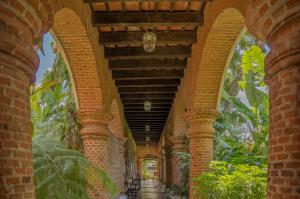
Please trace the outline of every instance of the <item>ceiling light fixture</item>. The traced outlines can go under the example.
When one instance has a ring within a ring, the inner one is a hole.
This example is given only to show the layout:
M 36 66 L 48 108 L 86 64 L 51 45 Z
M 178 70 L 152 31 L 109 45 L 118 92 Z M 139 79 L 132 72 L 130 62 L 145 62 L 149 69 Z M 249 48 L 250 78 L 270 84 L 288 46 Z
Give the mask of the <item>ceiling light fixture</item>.
M 150 111 L 151 109 L 151 102 L 148 100 L 147 99 L 144 103 L 144 110 L 146 111 Z
M 143 35 L 143 45 L 145 52 L 148 52 L 149 53 L 154 51 L 156 46 L 157 38 L 155 33 L 151 31 L 146 31 Z

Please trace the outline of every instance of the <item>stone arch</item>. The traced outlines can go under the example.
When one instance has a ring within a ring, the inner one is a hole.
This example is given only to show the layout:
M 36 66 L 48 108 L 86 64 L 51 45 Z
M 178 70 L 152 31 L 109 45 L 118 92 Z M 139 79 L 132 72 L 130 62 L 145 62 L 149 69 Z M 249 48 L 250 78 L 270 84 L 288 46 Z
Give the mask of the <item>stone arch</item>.
M 124 131 L 123 122 L 121 114 L 120 109 L 116 100 L 115 99 L 112 101 L 111 108 L 111 112 L 110 112 L 113 117 L 112 121 L 110 122 L 109 126 L 108 126 L 112 133 L 115 137 L 120 138 L 124 136 Z
M 227 8 L 220 13 L 214 22 L 208 35 L 204 45 L 196 81 L 195 95 L 194 97 L 193 108 L 198 109 L 204 108 L 213 109 L 218 109 L 220 97 L 220 93 L 223 83 L 224 73 L 229 63 L 233 53 L 236 43 L 239 39 L 242 32 L 244 28 L 244 18 L 242 14 L 236 9 L 232 8 Z
M 244 17 L 248 3 L 248 1 L 224 0 L 220 0 L 207 3 L 204 14 L 204 24 L 197 29 L 197 43 L 192 46 L 192 53 L 188 63 L 184 78 L 179 89 L 181 93 L 185 106 L 187 112 L 201 111 L 194 109 L 206 108 L 210 109 L 211 108 L 216 109 L 218 105 L 219 91 L 222 81 L 224 69 L 229 56 L 238 37 L 244 26 Z M 216 59 L 221 59 L 223 60 L 218 65 L 215 63 Z M 209 53 L 209 48 L 213 52 Z
M 52 31 L 55 36 L 59 42 L 63 51 L 65 56 L 65 60 L 67 60 L 67 65 L 69 65 L 69 74 L 72 80 L 74 91 L 77 95 L 78 104 L 78 108 L 83 109 L 103 109 L 102 98 L 102 93 L 100 79 L 98 73 L 97 66 L 93 50 L 89 38 L 88 38 L 86 29 L 78 15 L 72 10 L 68 8 L 62 8 L 56 12 L 54 18 L 54 22 Z

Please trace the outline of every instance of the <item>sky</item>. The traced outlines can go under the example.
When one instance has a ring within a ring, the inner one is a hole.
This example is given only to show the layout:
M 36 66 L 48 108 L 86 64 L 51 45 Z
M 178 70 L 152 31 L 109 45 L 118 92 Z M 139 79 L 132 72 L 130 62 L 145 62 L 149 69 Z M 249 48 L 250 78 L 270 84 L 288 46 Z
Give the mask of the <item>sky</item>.
M 45 55 L 45 57 L 39 49 L 38 52 L 37 51 L 40 61 L 39 68 L 36 74 L 36 84 L 40 84 L 41 81 L 46 70 L 47 70 L 52 67 L 54 62 L 55 58 L 56 55 L 52 52 L 51 43 L 53 40 L 53 39 L 50 33 L 46 33 L 44 36 L 43 46 Z

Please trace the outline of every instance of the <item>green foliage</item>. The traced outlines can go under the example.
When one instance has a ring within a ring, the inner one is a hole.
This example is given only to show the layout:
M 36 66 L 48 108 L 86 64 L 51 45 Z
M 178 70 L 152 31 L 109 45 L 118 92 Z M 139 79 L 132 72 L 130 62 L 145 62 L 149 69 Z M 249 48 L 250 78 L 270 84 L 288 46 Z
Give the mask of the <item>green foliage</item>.
M 95 183 L 99 183 L 103 185 L 104 189 L 114 196 L 119 191 L 117 186 L 112 181 L 103 170 L 95 167 L 78 151 L 70 149 L 66 149 L 64 145 L 58 140 L 52 137 L 42 135 L 38 135 L 33 140 L 33 149 L 34 167 L 35 187 L 36 197 L 39 199 L 64 199 L 68 198 L 77 199 L 87 199 L 89 198 L 86 191 L 87 188 L 93 190 L 95 186 Z
M 71 84 L 66 66 L 61 54 L 57 54 L 53 67 L 44 74 L 41 85 L 34 85 L 31 89 L 32 94 L 30 99 L 33 125 L 34 129 L 33 149 L 35 189 L 37 199 L 64 199 L 68 198 L 77 199 L 88 199 L 87 189 L 94 190 L 95 186 L 101 184 L 106 191 L 113 195 L 119 191 L 117 187 L 103 170 L 95 167 L 85 158 L 81 152 L 81 140 L 79 134 L 79 124 L 75 115 L 76 107 L 71 90 Z M 42 47 L 42 40 L 37 43 L 38 47 Z
M 42 80 L 41 85 L 34 85 L 31 90 L 32 90 L 31 100 L 30 98 L 32 113 L 32 118 L 34 129 L 34 134 L 46 134 L 60 137 L 62 141 L 66 144 L 67 148 L 77 149 L 81 149 L 81 142 L 79 136 L 79 124 L 75 116 L 76 106 L 72 94 L 71 89 L 71 85 L 67 69 L 63 59 L 61 55 L 58 53 L 55 62 L 52 69 L 45 72 Z
M 216 161 L 211 163 L 210 168 L 210 172 L 201 175 L 195 179 L 196 187 L 196 197 L 203 199 L 262 199 L 266 198 L 267 168 L 262 168 L 255 166 L 251 166 L 243 164 L 232 165 L 227 162 L 222 162 Z
M 263 81 L 264 75 L 264 62 L 265 54 L 261 47 L 264 46 L 247 33 L 242 38 L 237 47 L 225 78 L 224 87 L 222 92 L 221 107 L 222 116 L 216 120 L 215 125 L 216 132 L 215 145 L 215 160 L 227 161 L 236 164 L 245 163 L 253 165 L 260 165 L 266 163 L 267 151 L 269 103 L 268 97 L 267 88 Z
M 216 121 L 214 126 L 216 131 L 214 157 L 216 161 L 211 164 L 210 171 L 195 178 L 197 198 L 205 199 L 261 199 L 266 198 L 266 185 L 267 177 L 265 165 L 267 161 L 268 123 L 269 107 L 268 90 L 264 82 L 264 62 L 265 54 L 264 45 L 246 33 L 237 46 L 231 62 L 226 73 L 225 78 L 220 107 L 222 114 Z

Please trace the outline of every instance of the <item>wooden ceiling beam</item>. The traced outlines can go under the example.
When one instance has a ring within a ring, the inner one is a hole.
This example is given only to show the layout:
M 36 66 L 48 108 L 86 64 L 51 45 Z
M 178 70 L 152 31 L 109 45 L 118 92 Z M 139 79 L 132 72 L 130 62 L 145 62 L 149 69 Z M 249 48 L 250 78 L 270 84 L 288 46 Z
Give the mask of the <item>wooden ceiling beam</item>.
M 95 11 L 92 15 L 92 22 L 94 26 L 107 26 L 111 27 L 116 26 L 170 26 L 199 26 L 203 24 L 203 14 L 194 11 L 188 12 L 181 11 L 175 12 L 117 12 L 107 12 Z
M 109 68 L 113 70 L 155 70 L 164 69 L 168 70 L 173 69 L 182 69 L 186 68 L 187 63 L 186 59 L 178 59 L 174 58 L 176 59 L 127 59 L 109 60 Z
M 124 109 L 124 112 L 128 113 L 133 112 L 137 113 L 144 112 L 146 111 L 142 109 L 133 108 L 129 108 L 131 109 Z M 170 109 L 168 108 L 162 108 L 158 109 L 154 109 L 150 111 L 153 113 L 158 112 L 170 111 Z
M 124 107 L 125 109 L 130 108 L 139 108 L 143 109 L 144 107 L 144 105 L 142 104 L 138 104 L 138 103 L 136 104 L 124 104 Z M 161 103 L 163 104 L 152 104 L 152 108 L 170 108 L 173 106 L 170 104 L 165 104 Z
M 151 102 L 151 99 L 173 99 L 175 97 L 175 93 L 140 93 L 136 94 L 120 94 L 120 97 L 123 99 L 146 99 L 144 100 L 149 99 Z
M 125 80 L 144 79 L 175 79 L 182 78 L 184 74 L 184 71 L 182 70 L 160 70 L 142 71 L 136 70 L 138 71 L 133 70 L 125 71 L 118 71 L 114 70 L 113 69 L 112 74 L 113 79 L 118 80 Z
M 122 87 L 118 88 L 118 90 L 120 94 L 123 93 L 172 93 L 177 92 L 178 89 L 177 86 L 167 86 L 165 87 L 133 87 Z
M 139 103 L 140 104 L 144 104 L 145 100 L 146 99 L 122 99 L 122 102 L 125 107 L 128 104 L 135 104 Z M 152 104 L 171 104 L 173 103 L 173 99 L 152 99 L 150 100 Z
M 146 87 L 150 87 L 157 86 L 155 87 L 162 86 L 176 86 L 180 85 L 181 80 L 179 79 L 165 79 L 167 80 L 161 79 L 148 79 L 146 80 L 116 80 L 115 83 L 119 88 L 122 87 L 142 87 L 142 88 Z
M 142 45 L 143 43 L 143 36 L 144 32 L 137 32 L 139 31 L 131 32 L 127 32 L 123 31 L 125 32 L 104 32 L 100 34 L 99 39 L 101 45 Z M 158 31 L 156 32 L 157 40 L 157 45 L 180 45 L 180 44 L 184 45 L 188 45 L 196 43 L 197 39 L 197 36 L 196 31 Z
M 142 59 L 147 58 L 145 59 L 158 58 L 185 58 L 190 57 L 191 51 L 191 50 L 190 46 L 174 46 L 164 47 L 158 46 L 153 52 L 149 53 L 144 51 L 143 47 L 119 47 L 117 48 L 105 47 L 104 53 L 106 58 L 111 60 L 120 59 Z

